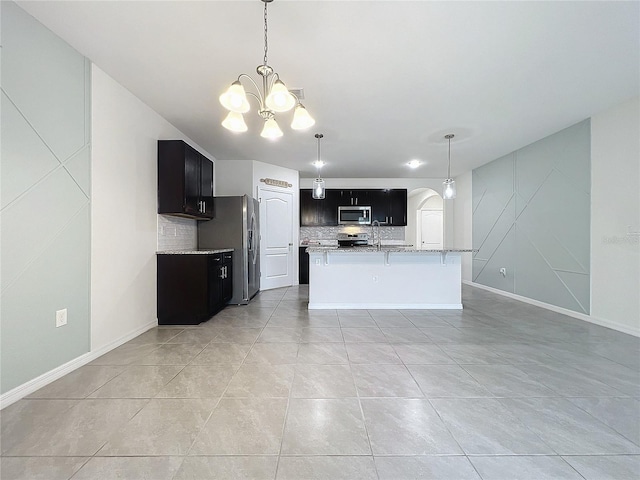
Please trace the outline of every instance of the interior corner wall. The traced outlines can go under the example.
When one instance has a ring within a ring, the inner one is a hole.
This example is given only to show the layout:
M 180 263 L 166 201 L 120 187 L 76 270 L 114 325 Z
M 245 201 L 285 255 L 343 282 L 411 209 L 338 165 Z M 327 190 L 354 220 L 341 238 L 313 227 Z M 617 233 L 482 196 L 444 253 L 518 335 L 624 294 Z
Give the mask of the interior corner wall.
M 91 191 L 90 68 L 88 60 L 12 2 L 2 1 L 1 6 L 2 65 L 1 134 L 1 208 L 0 212 L 1 246 L 1 352 L 0 391 L 4 394 L 90 351 L 90 213 Z M 56 329 L 56 310 L 67 310 L 67 324 Z
M 473 247 L 480 250 L 473 256 L 473 278 L 474 282 L 586 315 L 590 313 L 590 258 L 591 158 L 590 119 L 581 122 L 473 170 L 472 177 Z M 506 269 L 506 275 L 499 273 L 502 268 Z
M 116 346 L 125 339 L 157 324 L 156 297 L 156 253 L 158 237 L 157 192 L 157 139 L 182 139 L 206 155 L 205 151 L 94 64 L 92 70 L 92 167 L 92 192 L 91 267 L 92 271 L 91 292 L 91 351 Z
M 453 201 L 453 245 L 458 248 L 469 248 L 473 245 L 472 236 L 472 172 L 470 171 L 455 178 L 456 186 L 456 197 Z M 462 280 L 470 282 L 472 279 L 472 255 L 467 253 L 462 255 L 461 261 L 462 269 Z
M 591 269 L 591 315 L 601 323 L 640 336 L 640 138 L 640 96 L 593 116 L 591 122 L 592 172 Z

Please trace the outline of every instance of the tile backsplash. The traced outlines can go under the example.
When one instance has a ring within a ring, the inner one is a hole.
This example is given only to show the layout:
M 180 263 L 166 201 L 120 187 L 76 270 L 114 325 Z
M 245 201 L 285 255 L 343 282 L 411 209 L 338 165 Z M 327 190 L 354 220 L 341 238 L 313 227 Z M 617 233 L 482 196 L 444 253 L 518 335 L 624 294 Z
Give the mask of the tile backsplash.
M 165 215 L 158 215 L 157 244 L 158 251 L 177 250 L 193 250 L 197 248 L 197 221 L 190 219 Z
M 309 242 L 318 242 L 323 245 L 337 245 L 337 233 L 359 233 L 361 232 L 368 233 L 371 241 L 371 227 L 367 226 L 332 226 L 328 227 L 300 227 L 300 240 L 302 244 L 306 240 Z M 381 241 L 386 244 L 404 244 L 405 240 L 405 227 L 381 226 L 379 229 L 381 237 Z

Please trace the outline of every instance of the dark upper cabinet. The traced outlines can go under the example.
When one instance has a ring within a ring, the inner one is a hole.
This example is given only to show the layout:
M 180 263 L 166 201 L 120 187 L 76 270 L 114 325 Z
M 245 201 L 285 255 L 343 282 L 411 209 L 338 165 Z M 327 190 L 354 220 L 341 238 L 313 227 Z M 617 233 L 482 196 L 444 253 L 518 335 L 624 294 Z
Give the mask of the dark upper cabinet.
M 352 189 L 348 190 L 341 190 L 340 195 L 339 206 L 369 206 L 371 203 L 369 197 L 371 190 L 365 189 Z
M 337 210 L 340 199 L 341 190 L 325 190 L 325 199 L 312 199 L 312 189 L 300 189 L 300 222 L 301 226 L 337 226 Z
M 389 200 L 389 218 L 388 224 L 394 226 L 407 226 L 407 189 L 391 189 L 388 194 Z
M 378 220 L 381 225 L 396 226 L 407 226 L 407 189 L 401 189 L 329 189 L 325 190 L 325 199 L 319 200 L 312 199 L 312 189 L 300 189 L 300 226 L 338 226 L 337 210 L 339 206 L 372 206 L 372 220 Z
M 173 215 L 204 220 L 214 218 L 213 189 L 213 163 L 182 140 L 158 140 L 158 213 Z
M 338 223 L 338 213 L 337 213 L 339 202 L 339 195 L 340 191 L 332 189 L 331 190 L 327 189 L 325 192 L 325 198 L 320 200 L 313 200 L 317 205 L 317 226 L 336 226 Z

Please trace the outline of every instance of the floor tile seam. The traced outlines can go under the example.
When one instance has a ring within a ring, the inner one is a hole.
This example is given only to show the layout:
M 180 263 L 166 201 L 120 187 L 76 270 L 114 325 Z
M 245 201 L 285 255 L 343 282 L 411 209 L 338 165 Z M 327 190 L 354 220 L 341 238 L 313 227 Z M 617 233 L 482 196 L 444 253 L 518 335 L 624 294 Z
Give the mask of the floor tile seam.
M 289 389 L 287 399 L 287 403 L 285 409 L 284 419 L 281 431 L 281 437 L 277 460 L 276 465 L 276 469 L 274 474 L 274 478 L 277 478 L 284 441 L 288 419 L 290 405 L 293 392 L 294 384 L 297 373 L 296 367 L 294 365 L 293 370 L 293 375 Z M 298 347 L 296 353 L 296 366 L 299 352 L 300 344 L 298 341 Z
M 70 476 L 68 480 L 73 480 L 74 477 L 78 478 L 76 476 L 91 460 L 95 457 L 87 457 L 86 459 L 80 467 Z
M 526 377 L 536 383 L 538 383 L 544 387 L 550 390 L 554 395 L 520 395 L 513 397 L 508 397 L 503 395 L 499 395 L 495 394 L 492 390 L 477 379 L 463 364 L 459 366 L 469 375 L 480 385 L 492 394 L 494 398 L 548 398 L 563 397 L 558 392 L 544 384 L 529 376 L 527 373 L 513 365 L 506 365 L 508 366 L 512 366 L 522 373 Z M 468 364 L 465 366 L 478 366 Z M 484 364 L 479 366 L 485 366 Z M 485 365 L 488 366 L 493 366 L 491 365 Z
M 505 409 L 515 418 L 517 419 L 520 424 L 524 426 L 527 431 L 528 431 L 544 445 L 548 447 L 554 454 L 559 456 L 560 454 L 556 448 L 555 448 L 542 438 L 542 436 L 532 429 L 524 419 L 520 417 L 517 413 L 504 403 L 504 400 L 510 400 L 508 399 L 500 398 L 496 398 L 496 401 Z M 558 398 L 562 399 L 566 401 L 562 396 Z M 549 397 L 540 397 L 543 398 L 549 398 Z M 527 398 L 533 398 L 532 396 Z M 553 398 L 557 397 L 550 397 Z
M 634 445 L 640 448 L 640 444 L 630 438 L 625 434 L 619 431 L 613 426 L 606 423 L 584 408 L 577 404 L 571 401 L 570 398 L 595 398 L 593 397 L 564 397 L 564 401 L 565 400 L 575 407 L 582 411 L 588 415 L 596 421 L 603 425 L 610 430 L 621 436 L 628 441 Z M 606 398 L 623 398 L 621 397 L 603 397 Z
M 604 395 L 607 396 L 625 396 L 624 392 L 604 382 L 597 379 L 589 378 L 590 381 L 595 382 L 608 388 L 613 390 L 613 395 Z M 544 385 L 551 390 L 558 393 L 562 396 L 577 396 L 575 395 L 562 395 L 557 389 L 550 386 L 545 383 L 543 378 L 539 380 L 533 379 Z M 572 368 L 579 373 L 583 375 L 588 375 L 587 373 L 580 370 L 574 367 L 570 364 L 562 363 L 557 364 L 552 364 L 552 366 L 556 366 L 560 365 L 564 366 L 568 365 L 571 369 Z M 550 368 L 550 366 L 546 364 L 537 364 L 543 367 Z
M 431 399 L 425 396 L 425 398 L 428 403 L 437 416 L 442 426 L 447 432 L 451 438 L 455 443 L 462 454 L 468 457 L 467 453 L 458 440 L 454 435 L 442 417 L 440 413 L 436 408 Z
M 489 397 L 486 399 L 496 400 L 500 406 L 510 413 L 511 416 L 517 420 L 519 424 L 535 438 L 539 440 L 541 444 L 549 448 L 555 455 L 559 455 L 556 449 L 551 446 L 545 441 L 534 431 L 528 426 L 526 422 L 517 415 L 502 402 L 501 403 L 500 398 L 494 397 Z M 436 406 L 431 402 L 432 398 L 428 399 L 432 406 L 436 411 L 444 424 L 444 421 L 437 410 Z M 462 450 L 467 456 L 474 455 L 474 454 L 467 452 L 461 445 Z M 512 455 L 523 455 L 521 454 L 514 454 Z M 454 434 L 450 432 L 452 436 Z M 538 455 L 544 455 L 543 453 Z
M 364 413 L 364 409 L 362 405 L 362 401 L 358 387 L 353 370 L 351 362 L 349 360 L 349 370 L 351 374 L 352 379 L 356 394 L 356 398 L 361 416 L 363 428 L 364 428 L 368 446 L 373 460 L 374 468 L 375 472 L 378 479 L 380 478 L 380 474 L 377 466 L 373 458 L 374 454 L 373 447 L 371 440 L 371 436 L 369 432 L 369 428 L 367 426 L 367 421 Z M 347 359 L 348 357 L 348 351 L 347 353 Z

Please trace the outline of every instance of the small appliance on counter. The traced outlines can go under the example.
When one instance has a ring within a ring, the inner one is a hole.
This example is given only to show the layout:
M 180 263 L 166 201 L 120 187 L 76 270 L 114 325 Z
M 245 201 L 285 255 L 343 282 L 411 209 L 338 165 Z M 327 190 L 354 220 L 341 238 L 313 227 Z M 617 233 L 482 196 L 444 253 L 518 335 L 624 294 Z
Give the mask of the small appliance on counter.
M 233 295 L 228 304 L 246 305 L 260 291 L 259 201 L 247 195 L 242 196 L 223 196 L 214 198 L 215 212 L 215 218 L 208 221 L 202 221 L 198 223 L 198 250 L 228 247 L 234 249 L 233 268 Z
M 369 237 L 368 233 L 356 233 L 352 234 L 344 233 L 338 233 L 337 238 L 339 247 L 350 247 L 367 246 L 368 244 Z

